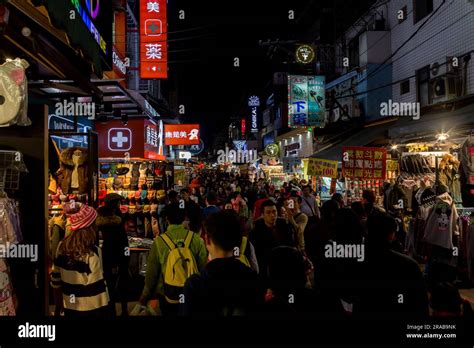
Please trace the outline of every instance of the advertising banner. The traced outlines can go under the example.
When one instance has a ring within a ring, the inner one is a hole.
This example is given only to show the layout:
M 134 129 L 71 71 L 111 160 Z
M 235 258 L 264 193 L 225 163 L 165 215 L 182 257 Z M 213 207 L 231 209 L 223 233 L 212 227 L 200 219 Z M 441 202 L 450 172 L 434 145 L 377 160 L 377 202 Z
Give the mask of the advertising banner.
M 337 174 L 338 162 L 336 161 L 322 159 L 314 158 L 309 158 L 307 166 L 307 175 L 313 176 L 333 178 L 337 178 Z
M 258 96 L 252 96 L 248 98 L 248 103 L 250 118 L 250 132 L 253 133 L 258 133 L 259 131 L 259 114 L 260 100 Z
M 181 124 L 175 125 L 167 124 L 164 129 L 165 137 L 165 145 L 200 145 L 200 128 L 199 124 Z
M 301 171 L 301 168 L 302 162 L 300 158 L 290 157 L 284 157 L 283 160 L 283 169 L 285 173 L 296 173 Z
M 288 127 L 323 126 L 324 122 L 325 108 L 325 76 L 310 76 L 290 75 L 288 81 L 288 104 L 289 108 Z
M 342 168 L 343 176 L 347 178 L 378 179 L 385 179 L 386 171 L 386 161 L 387 153 L 386 149 L 380 148 L 358 147 L 342 147 Z
M 166 0 L 139 0 L 140 4 L 140 78 L 161 78 L 165 79 L 168 77 L 167 56 L 167 21 Z

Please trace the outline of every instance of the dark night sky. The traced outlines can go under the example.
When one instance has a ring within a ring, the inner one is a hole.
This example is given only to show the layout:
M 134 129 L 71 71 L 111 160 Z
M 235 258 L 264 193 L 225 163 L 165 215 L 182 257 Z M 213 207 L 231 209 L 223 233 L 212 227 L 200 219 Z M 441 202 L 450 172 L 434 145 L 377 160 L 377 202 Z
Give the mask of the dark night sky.
M 266 48 L 259 47 L 258 40 L 276 39 L 285 40 L 291 39 L 302 40 L 307 27 L 306 23 L 288 19 L 288 10 L 294 10 L 296 19 L 303 13 L 308 13 L 304 18 L 312 24 L 322 12 L 317 8 L 324 2 L 318 0 L 300 0 L 288 2 L 265 0 L 222 1 L 218 2 L 187 0 L 168 1 L 170 80 L 177 79 L 178 104 L 184 104 L 186 108 L 185 121 L 200 123 L 205 141 L 230 124 L 230 117 L 237 115 L 243 100 L 248 93 L 258 93 L 268 80 L 272 80 L 273 72 L 282 71 L 282 57 L 272 60 L 266 57 Z M 363 12 L 372 1 L 350 0 L 329 0 L 323 3 L 326 7 L 333 7 L 334 1 L 341 19 L 338 23 L 347 28 L 354 19 Z M 185 10 L 185 20 L 178 20 L 178 10 Z M 233 64 L 234 57 L 240 57 L 240 68 L 235 68 Z M 181 31 L 200 27 L 205 27 L 199 30 Z M 289 45 L 290 51 L 295 49 Z

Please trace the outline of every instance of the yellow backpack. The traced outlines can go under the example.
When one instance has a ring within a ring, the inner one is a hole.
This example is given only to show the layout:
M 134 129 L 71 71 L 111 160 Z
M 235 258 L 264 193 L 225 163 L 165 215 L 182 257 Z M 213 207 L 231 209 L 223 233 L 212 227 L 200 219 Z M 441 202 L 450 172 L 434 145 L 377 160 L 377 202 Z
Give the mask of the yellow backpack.
M 166 300 L 170 303 L 179 303 L 179 297 L 182 292 L 186 280 L 192 275 L 198 273 L 198 269 L 196 261 L 190 249 L 190 246 L 195 233 L 189 231 L 186 236 L 184 241 L 177 244 L 173 243 L 169 236 L 165 233 L 159 235 L 170 250 L 166 262 L 164 269 L 164 288 Z
M 251 267 L 250 263 L 248 259 L 245 255 L 245 251 L 248 243 L 248 239 L 246 237 L 242 237 L 242 240 L 240 248 L 239 253 L 238 259 L 245 265 L 249 267 Z

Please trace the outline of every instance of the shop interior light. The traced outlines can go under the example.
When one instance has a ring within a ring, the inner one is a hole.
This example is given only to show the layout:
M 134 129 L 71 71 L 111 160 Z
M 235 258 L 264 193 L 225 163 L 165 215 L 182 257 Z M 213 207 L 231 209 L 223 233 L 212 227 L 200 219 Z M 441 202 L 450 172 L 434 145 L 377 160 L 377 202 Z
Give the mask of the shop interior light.
M 391 150 L 397 150 L 398 149 L 398 145 L 394 144 L 392 145 L 391 146 Z
M 449 137 L 450 136 L 446 133 L 441 133 L 436 136 L 437 140 L 441 142 L 446 141 Z

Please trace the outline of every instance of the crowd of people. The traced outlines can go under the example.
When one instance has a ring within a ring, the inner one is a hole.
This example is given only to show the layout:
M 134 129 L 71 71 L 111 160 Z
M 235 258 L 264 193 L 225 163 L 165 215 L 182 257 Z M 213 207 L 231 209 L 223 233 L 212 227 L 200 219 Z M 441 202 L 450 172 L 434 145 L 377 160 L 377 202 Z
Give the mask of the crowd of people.
M 468 301 L 462 299 L 455 285 L 441 281 L 428 284 L 418 263 L 406 255 L 397 237 L 398 226 L 396 220 L 375 204 L 375 194 L 371 191 L 364 192 L 363 200 L 346 207 L 342 195 L 336 194 L 322 205 L 308 184 L 294 180 L 278 189 L 263 179 L 252 182 L 241 176 L 212 170 L 205 170 L 197 174 L 192 185 L 177 192 L 172 190 L 159 202 L 158 217 L 160 227 L 149 253 L 144 287 L 139 302 L 143 307 L 157 299 L 162 316 L 190 316 L 209 317 L 241 315 L 251 317 L 285 317 L 292 316 L 312 318 L 421 318 L 430 316 L 471 316 L 471 307 Z M 69 214 L 69 232 L 55 246 L 51 286 L 56 288 L 58 314 L 63 304 L 65 315 L 115 315 L 115 302 L 124 298 L 129 263 L 128 241 L 120 210 L 121 197 L 111 193 L 98 211 L 86 206 L 79 206 Z M 328 249 L 336 245 L 362 250 L 362 254 L 355 255 L 328 253 Z M 122 313 L 127 314 L 126 303 L 122 303 Z

